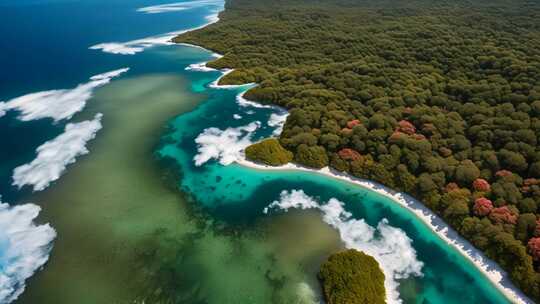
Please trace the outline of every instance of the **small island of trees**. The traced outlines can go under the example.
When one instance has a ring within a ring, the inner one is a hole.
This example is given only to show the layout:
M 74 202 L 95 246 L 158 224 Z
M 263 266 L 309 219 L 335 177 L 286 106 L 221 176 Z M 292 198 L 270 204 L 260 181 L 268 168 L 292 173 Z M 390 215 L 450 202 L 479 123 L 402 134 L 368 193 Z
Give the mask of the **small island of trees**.
M 336 253 L 330 256 L 326 262 L 322 265 L 318 276 L 321 283 L 325 300 L 327 304 L 385 304 L 385 292 L 384 281 L 385 277 L 376 260 L 372 257 L 354 249 L 350 249 L 342 252 Z

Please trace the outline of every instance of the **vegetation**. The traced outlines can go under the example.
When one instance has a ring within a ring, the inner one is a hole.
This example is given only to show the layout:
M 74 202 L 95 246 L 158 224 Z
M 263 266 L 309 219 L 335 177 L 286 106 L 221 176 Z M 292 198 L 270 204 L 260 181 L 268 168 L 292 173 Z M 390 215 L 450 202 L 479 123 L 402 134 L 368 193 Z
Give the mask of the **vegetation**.
M 197 44 L 226 55 L 208 64 L 216 68 L 233 68 L 237 69 L 222 79 L 222 83 L 258 82 L 260 85 L 248 91 L 244 97 L 260 102 L 278 104 L 290 112 L 279 140 L 282 146 L 293 153 L 295 162 L 318 168 L 326 165 L 359 177 L 371 179 L 413 195 L 441 216 L 465 237 L 508 271 L 512 279 L 525 293 L 540 302 L 540 221 L 540 34 L 540 5 L 539 1 L 511 0 L 319 0 L 229 0 L 219 23 L 177 37 L 176 41 Z
M 246 148 L 245 152 L 248 159 L 257 162 L 263 163 L 267 165 L 274 166 L 278 166 L 286 164 L 293 160 L 293 156 L 292 152 L 288 151 L 282 147 L 278 140 L 273 138 L 270 138 L 254 144 Z
M 334 254 L 322 265 L 318 276 L 321 282 L 326 303 L 331 304 L 385 304 L 385 292 L 384 281 L 385 277 L 377 262 L 374 258 L 359 251 L 353 249 Z

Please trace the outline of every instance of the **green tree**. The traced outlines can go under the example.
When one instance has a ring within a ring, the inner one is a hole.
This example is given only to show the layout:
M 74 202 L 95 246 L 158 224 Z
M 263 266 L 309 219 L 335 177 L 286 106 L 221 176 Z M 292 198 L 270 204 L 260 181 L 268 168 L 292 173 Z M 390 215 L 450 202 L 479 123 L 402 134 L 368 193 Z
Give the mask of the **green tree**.
M 322 168 L 328 165 L 329 160 L 324 147 L 320 146 L 308 146 L 305 144 L 301 144 L 298 148 L 295 157 L 295 161 L 303 165 L 314 168 Z
M 531 213 L 524 213 L 526 214 L 521 214 L 518 218 L 517 224 L 515 228 L 515 231 L 516 239 L 520 240 L 524 242 L 530 238 L 532 237 L 536 227 L 536 215 L 535 215 Z
M 277 139 L 272 138 L 270 139 L 266 139 L 260 142 L 251 145 L 247 147 L 245 151 L 246 157 L 250 160 L 263 163 L 267 165 L 278 166 L 286 164 L 293 160 L 293 153 L 283 148 Z
M 455 172 L 455 177 L 456 181 L 465 186 L 469 186 L 475 179 L 479 178 L 480 174 L 480 170 L 478 168 L 473 162 L 469 160 L 465 160 L 458 165 Z
M 326 303 L 331 304 L 384 304 L 385 300 L 384 275 L 377 262 L 374 258 L 354 249 L 350 249 L 345 251 L 333 254 L 328 259 L 321 267 L 318 276 L 321 283 Z

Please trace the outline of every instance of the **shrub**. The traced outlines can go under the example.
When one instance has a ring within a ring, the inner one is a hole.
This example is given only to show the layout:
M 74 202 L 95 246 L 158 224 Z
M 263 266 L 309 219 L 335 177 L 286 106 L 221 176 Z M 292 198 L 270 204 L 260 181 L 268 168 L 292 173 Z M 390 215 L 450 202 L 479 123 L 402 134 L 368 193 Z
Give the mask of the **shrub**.
M 282 147 L 277 139 L 272 138 L 270 139 L 266 139 L 262 141 L 249 146 L 245 149 L 246 157 L 250 160 L 267 164 L 265 165 L 278 166 L 283 165 L 293 160 L 293 154 L 289 151 Z

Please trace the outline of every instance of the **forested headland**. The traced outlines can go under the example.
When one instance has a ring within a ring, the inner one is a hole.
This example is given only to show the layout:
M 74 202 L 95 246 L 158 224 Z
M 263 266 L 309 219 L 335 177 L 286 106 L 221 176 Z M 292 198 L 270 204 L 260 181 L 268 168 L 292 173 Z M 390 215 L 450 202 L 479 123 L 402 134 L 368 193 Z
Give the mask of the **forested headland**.
M 292 153 L 294 162 L 317 168 L 329 166 L 356 176 L 373 180 L 415 196 L 505 269 L 516 284 L 536 301 L 540 301 L 540 7 L 539 1 L 509 0 L 407 0 L 228 0 L 218 23 L 177 37 L 174 41 L 196 44 L 225 55 L 207 65 L 216 68 L 235 68 L 233 72 L 221 79 L 221 84 L 260 83 L 245 94 L 245 98 L 286 107 L 290 113 L 278 143 Z M 272 151 L 289 154 L 274 146 Z

